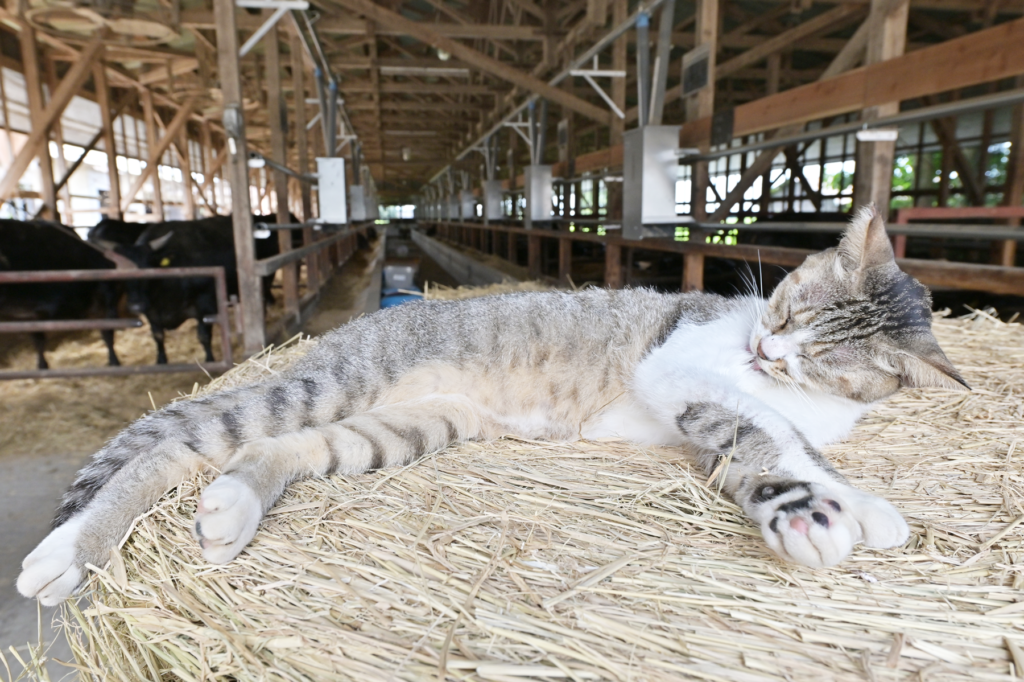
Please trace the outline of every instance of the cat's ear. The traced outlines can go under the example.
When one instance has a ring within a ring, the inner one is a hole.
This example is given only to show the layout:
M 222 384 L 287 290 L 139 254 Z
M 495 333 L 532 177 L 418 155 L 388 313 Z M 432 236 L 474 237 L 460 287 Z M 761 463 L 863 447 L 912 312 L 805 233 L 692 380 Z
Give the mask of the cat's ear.
M 970 387 L 949 361 L 930 333 L 927 338 L 922 338 L 912 348 L 900 352 L 896 359 L 896 363 L 901 386 L 911 388 L 939 388 L 956 391 L 970 391 Z
M 839 246 L 839 252 L 844 266 L 848 271 L 865 270 L 878 266 L 894 263 L 894 253 L 881 216 L 873 203 L 860 209 L 845 232 Z

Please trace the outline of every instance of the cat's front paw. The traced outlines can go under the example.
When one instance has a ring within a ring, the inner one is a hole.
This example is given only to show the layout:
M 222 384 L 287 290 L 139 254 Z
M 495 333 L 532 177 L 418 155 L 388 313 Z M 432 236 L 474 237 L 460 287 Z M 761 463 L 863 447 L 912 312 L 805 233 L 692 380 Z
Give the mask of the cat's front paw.
M 760 524 L 764 538 L 771 549 L 787 560 L 814 568 L 832 566 L 844 559 L 859 541 L 872 548 L 890 548 L 904 543 L 910 532 L 902 516 L 886 500 L 846 486 L 776 479 L 760 483 L 751 494 L 750 505 L 751 516 Z
M 17 580 L 17 589 L 25 597 L 36 597 L 44 606 L 53 606 L 71 596 L 85 577 L 85 568 L 79 562 L 77 555 L 77 547 L 82 527 L 85 522 L 84 518 L 80 517 L 69 520 L 51 532 L 23 561 L 22 571 Z
M 224 564 L 235 558 L 254 537 L 263 515 L 263 509 L 256 494 L 250 486 L 229 473 L 221 476 L 208 486 L 201 495 L 194 522 L 194 532 L 206 560 L 214 564 Z

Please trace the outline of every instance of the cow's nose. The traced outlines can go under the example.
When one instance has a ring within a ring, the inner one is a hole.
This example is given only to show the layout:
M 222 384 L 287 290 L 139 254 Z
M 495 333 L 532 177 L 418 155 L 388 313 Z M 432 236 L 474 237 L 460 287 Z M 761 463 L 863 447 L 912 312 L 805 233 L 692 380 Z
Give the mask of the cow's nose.
M 762 347 L 763 339 L 758 342 L 756 351 L 758 356 L 763 360 L 767 360 L 769 359 L 764 352 Z

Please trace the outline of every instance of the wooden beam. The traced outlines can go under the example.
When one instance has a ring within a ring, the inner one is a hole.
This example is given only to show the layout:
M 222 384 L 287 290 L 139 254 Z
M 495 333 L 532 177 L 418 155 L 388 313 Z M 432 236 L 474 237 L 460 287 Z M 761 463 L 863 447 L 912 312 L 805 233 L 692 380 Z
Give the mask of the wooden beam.
M 1018 48 L 1024 41 L 1024 19 L 1018 19 L 885 61 L 860 68 L 830 79 L 796 88 L 735 107 L 734 113 L 734 135 L 739 136 L 780 128 L 785 125 L 820 119 L 892 101 L 903 101 L 1001 79 L 1024 73 L 1024 51 Z M 681 146 L 692 147 L 710 141 L 710 117 L 684 124 L 681 134 Z
M 509 90 L 487 85 L 465 84 L 452 84 L 440 83 L 434 84 L 409 81 L 411 82 L 382 82 L 379 87 L 380 92 L 384 94 L 413 94 L 498 96 L 506 94 Z M 371 80 L 362 81 L 352 79 L 339 84 L 339 89 L 343 92 L 349 94 L 371 94 L 376 91 Z
M 451 23 L 431 23 L 431 29 L 441 35 L 455 39 L 476 39 L 522 41 L 541 41 L 545 38 L 544 30 L 538 26 L 476 23 L 463 24 Z M 367 31 L 366 22 L 355 18 L 323 17 L 316 25 L 318 33 L 336 35 L 363 37 Z M 188 28 L 207 29 L 215 28 L 213 13 L 208 10 L 198 9 L 182 10 L 182 25 Z M 262 23 L 262 18 L 246 14 L 238 16 L 237 25 L 240 30 L 256 30 Z M 408 35 L 403 29 L 386 25 L 381 25 L 378 35 L 387 36 L 401 36 Z
M 572 257 L 572 240 L 563 237 L 559 242 L 558 279 L 559 283 L 564 284 L 571 284 Z
M 355 12 L 362 14 L 383 26 L 389 26 L 434 47 L 444 50 L 481 70 L 571 109 L 594 120 L 608 124 L 611 120 L 611 114 L 606 110 L 567 93 L 535 77 L 463 44 L 442 35 L 433 29 L 433 25 L 418 24 L 397 13 L 375 4 L 370 0 L 335 0 L 340 4 Z
M 546 18 L 544 9 L 542 8 L 531 0 L 507 0 L 513 5 L 532 15 L 543 22 Z
M 983 187 L 978 181 L 973 165 L 961 147 L 956 137 L 956 119 L 951 117 L 929 121 L 930 125 L 943 148 L 943 153 L 952 155 L 952 163 L 961 181 L 970 203 L 974 206 L 984 206 L 984 194 Z M 936 103 L 930 98 L 924 98 L 927 105 Z
M 161 67 L 152 69 L 139 75 L 138 79 L 141 84 L 148 86 L 159 84 L 167 83 L 170 79 L 172 75 L 175 77 L 195 72 L 199 67 L 199 60 L 195 58 L 184 58 L 182 59 L 173 59 L 168 62 L 164 61 Z
M 730 190 L 713 214 L 708 218 L 708 222 L 719 222 L 727 217 L 735 204 L 741 201 L 746 192 L 758 178 L 764 178 L 765 184 L 770 180 L 770 168 L 775 157 L 784 150 L 783 146 L 761 151 L 741 175 L 734 188 Z M 821 80 L 833 77 L 855 66 L 864 53 L 871 24 L 865 20 L 851 38 L 846 48 L 835 57 L 821 76 Z M 796 134 L 803 130 L 804 122 L 782 127 L 773 137 L 784 137 Z M 777 93 L 777 78 L 774 83 L 769 79 L 768 94 L 773 95 Z M 761 191 L 768 192 L 766 184 Z
M 212 185 L 212 179 L 215 172 L 213 169 L 214 165 L 213 153 L 212 136 L 209 122 L 207 121 L 201 125 L 201 135 L 202 157 L 203 162 L 202 171 L 204 179 L 203 185 L 200 188 L 200 194 L 214 215 L 218 214 L 216 191 L 211 191 L 209 199 L 206 198 L 207 185 Z
M 1006 188 L 1002 204 L 1009 207 L 1020 207 L 1024 198 L 1024 105 L 1019 104 L 1012 108 L 1011 112 L 1010 151 L 1007 163 L 1007 171 Z M 1007 267 L 1015 265 L 1017 246 L 1016 240 L 1004 240 L 1000 246 L 1000 264 Z M 1015 83 L 1016 87 L 1024 87 L 1024 76 L 1018 76 Z M 1010 225 L 1020 226 L 1021 218 L 1016 218 L 1009 221 Z
M 160 159 L 174 140 L 175 136 L 180 132 L 189 118 L 193 107 L 197 99 L 197 95 L 191 95 L 178 111 L 158 141 L 154 139 L 156 134 L 148 140 L 148 157 L 146 165 L 139 177 L 135 180 L 122 200 L 122 210 L 126 210 L 150 176 L 156 173 Z
M 216 22 L 218 72 L 223 98 L 225 130 L 227 137 L 228 177 L 231 189 L 233 231 L 239 282 L 240 301 L 245 354 L 250 355 L 263 350 L 266 337 L 261 278 L 255 274 L 255 246 L 253 237 L 248 172 L 248 158 L 243 111 L 243 100 L 239 64 L 239 43 L 234 0 L 214 0 L 213 5 Z
M 382 140 L 382 122 L 381 97 L 382 89 L 380 71 L 377 64 L 378 58 L 378 42 L 376 38 L 376 22 L 367 21 L 368 35 L 372 38 L 367 45 L 368 53 L 372 67 L 370 71 L 370 80 L 372 88 L 371 97 L 374 107 L 374 121 L 371 132 L 372 139 L 371 143 L 375 149 L 376 155 L 380 157 L 384 156 Z M 369 170 L 382 184 L 385 178 L 385 164 L 377 164 Z M 361 183 L 360 179 L 356 178 L 353 183 Z
M 220 171 L 228 157 L 228 150 L 224 146 L 212 161 L 212 165 L 205 174 L 204 181 L 201 187 L 201 191 L 205 193 L 209 187 L 215 187 L 213 180 L 217 173 Z M 214 206 L 216 206 L 216 201 L 214 201 Z M 215 191 L 213 196 L 216 197 Z
M 178 155 L 180 170 L 183 180 L 185 213 L 188 220 L 194 220 L 196 216 L 196 206 L 195 195 L 193 191 L 192 165 L 187 130 L 187 117 L 185 123 L 176 137 L 175 145 Z
M 157 117 L 153 103 L 153 92 L 147 88 L 141 91 L 141 98 L 145 122 L 147 150 L 151 150 L 157 141 Z M 161 184 L 159 174 L 155 173 L 152 179 L 154 203 L 153 212 L 159 222 L 164 220 L 164 214 Z
M 294 141 L 297 153 L 297 170 L 301 175 L 309 172 L 309 145 L 306 133 L 307 118 L 306 113 L 306 66 L 303 56 L 302 38 L 295 30 L 290 37 L 292 82 L 295 95 L 295 137 Z M 322 254 L 314 254 L 306 263 L 307 290 L 316 293 L 320 287 L 320 274 L 323 268 Z M 300 181 L 301 221 L 308 221 L 312 219 L 311 205 L 311 185 Z M 312 227 L 305 227 L 303 231 L 303 246 L 310 246 L 314 240 L 314 232 Z
M 624 34 L 613 42 L 611 52 L 612 70 L 625 71 L 627 67 L 628 38 Z M 625 111 L 627 83 L 625 78 L 613 78 L 610 87 L 612 100 L 621 111 Z M 617 26 L 627 19 L 628 12 L 628 0 L 612 0 L 612 25 Z M 610 141 L 611 145 L 621 144 L 626 122 L 616 116 L 612 120 L 610 132 Z
M 716 57 L 718 41 L 719 13 L 719 0 L 697 0 L 695 31 L 696 46 L 708 46 L 710 50 L 708 61 L 708 85 L 688 98 L 685 103 L 687 121 L 712 116 L 714 112 L 717 66 Z M 691 215 L 698 221 L 706 221 L 707 191 L 710 183 L 709 179 L 708 162 L 700 161 L 692 165 Z M 701 145 L 700 149 L 705 150 L 709 147 L 710 139 Z M 698 229 L 693 236 L 699 238 L 701 234 Z
M 715 73 L 716 80 L 725 78 L 748 66 L 753 65 L 772 54 L 776 53 L 826 29 L 835 30 L 849 21 L 863 14 L 863 9 L 855 4 L 841 4 L 776 36 L 763 41 L 761 44 L 717 65 Z
M 26 24 L 21 29 L 19 34 L 23 68 L 26 84 L 29 113 L 34 131 L 41 118 L 45 105 L 42 88 L 42 76 L 39 66 L 39 56 L 35 30 Z M 38 157 L 42 183 L 43 207 L 49 213 L 48 217 L 58 221 L 56 190 L 54 183 L 52 163 L 48 148 L 49 130 L 45 129 L 45 143 Z M 14 181 L 20 180 L 20 174 Z
M 605 260 L 604 283 L 606 288 L 613 289 L 620 289 L 623 285 L 623 275 L 621 247 L 619 243 L 609 242 L 605 243 Z
M 66 177 L 68 167 L 64 151 L 64 141 L 60 115 L 58 115 L 51 126 L 50 130 L 56 149 L 55 159 L 56 163 L 56 177 Z M 56 62 L 52 59 L 45 58 L 45 76 L 48 93 L 52 93 L 56 90 L 57 84 Z M 65 215 L 70 222 L 72 210 L 70 189 L 65 186 L 56 188 L 57 193 L 63 201 Z
M 60 115 L 88 77 L 93 63 L 98 56 L 102 55 L 103 45 L 101 38 L 94 38 L 82 52 L 82 59 L 73 65 L 54 92 L 38 119 L 33 121 L 33 128 L 25 144 L 8 169 L 0 183 L 0 198 L 9 196 L 28 167 L 32 158 L 41 153 L 48 157 L 47 143 L 49 127 Z M 52 174 L 49 179 L 52 185 Z
M 108 175 L 110 187 L 108 198 L 108 217 L 118 219 L 122 217 L 120 185 L 120 178 L 116 163 L 116 150 L 114 138 L 113 121 L 119 114 L 112 114 L 110 106 L 110 90 L 106 75 L 106 70 L 104 62 L 97 62 L 93 69 L 93 76 L 97 99 L 101 114 L 101 133 L 108 160 Z

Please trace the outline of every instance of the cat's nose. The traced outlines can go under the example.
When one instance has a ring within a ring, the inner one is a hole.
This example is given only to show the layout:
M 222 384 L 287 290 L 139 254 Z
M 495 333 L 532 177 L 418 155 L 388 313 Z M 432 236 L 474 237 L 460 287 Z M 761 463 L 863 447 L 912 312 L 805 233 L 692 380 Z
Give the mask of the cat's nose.
M 765 354 L 762 347 L 763 339 L 758 341 L 757 348 L 756 347 L 757 355 L 763 360 L 768 360 L 768 358 Z

